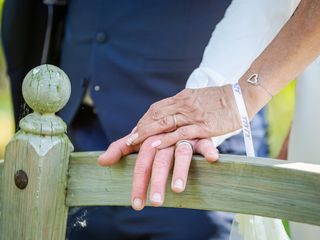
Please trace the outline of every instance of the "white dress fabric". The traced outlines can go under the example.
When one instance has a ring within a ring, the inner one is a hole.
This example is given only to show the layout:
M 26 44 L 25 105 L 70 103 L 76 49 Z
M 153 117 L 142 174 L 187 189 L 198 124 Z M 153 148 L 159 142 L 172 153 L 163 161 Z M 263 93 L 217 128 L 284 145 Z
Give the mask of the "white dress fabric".
M 290 18 L 300 1 L 296 0 L 234 0 L 228 8 L 224 17 L 215 29 L 209 42 L 205 50 L 203 58 L 199 67 L 193 71 L 188 80 L 186 86 L 188 88 L 201 88 L 211 86 L 218 86 L 236 83 L 249 67 L 252 63 L 273 39 L 283 26 Z M 237 214 L 235 218 L 230 238 L 232 240 L 285 240 L 289 239 L 280 220 L 256 216 Z M 216 147 L 227 138 L 238 133 L 240 131 L 235 132 L 212 138 Z

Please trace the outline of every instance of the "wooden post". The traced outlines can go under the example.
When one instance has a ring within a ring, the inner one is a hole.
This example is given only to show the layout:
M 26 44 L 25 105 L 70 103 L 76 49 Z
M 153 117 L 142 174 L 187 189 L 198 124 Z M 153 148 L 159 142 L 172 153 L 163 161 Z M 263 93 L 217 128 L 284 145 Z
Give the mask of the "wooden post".
M 60 110 L 67 102 L 70 96 L 71 89 L 70 82 L 66 74 L 60 69 L 51 65 L 42 65 L 31 70 L 25 77 L 22 88 L 24 98 L 28 105 L 35 111 L 21 120 L 19 124 L 21 130 L 17 132 L 6 148 L 4 166 L 2 177 L 2 209 L 0 231 L 0 240 L 27 240 L 38 240 L 65 239 L 66 222 L 68 209 L 65 203 L 66 195 L 68 162 L 70 153 L 74 148 L 65 134 L 66 126 L 62 119 L 53 114 Z

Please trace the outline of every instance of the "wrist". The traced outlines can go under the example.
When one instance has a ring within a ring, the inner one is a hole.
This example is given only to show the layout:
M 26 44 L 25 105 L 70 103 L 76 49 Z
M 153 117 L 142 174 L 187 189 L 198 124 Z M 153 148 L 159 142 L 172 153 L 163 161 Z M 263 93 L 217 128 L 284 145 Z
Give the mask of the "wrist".
M 239 83 L 243 96 L 249 118 L 252 119 L 258 111 L 268 103 L 271 99 L 269 92 L 265 91 L 266 90 L 258 86 L 253 85 L 247 82 L 247 78 L 251 77 L 249 76 L 245 76 L 248 74 L 244 74 L 246 75 L 240 79 Z

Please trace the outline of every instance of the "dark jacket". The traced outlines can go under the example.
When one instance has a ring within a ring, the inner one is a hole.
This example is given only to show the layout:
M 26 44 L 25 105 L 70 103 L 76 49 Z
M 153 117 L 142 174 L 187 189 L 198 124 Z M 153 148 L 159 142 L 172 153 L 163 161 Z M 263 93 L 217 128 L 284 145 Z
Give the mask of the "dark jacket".
M 216 25 L 224 15 L 226 9 L 231 1 L 211 0 L 142 0 L 138 1 L 126 0 L 103 1 L 95 0 L 89 1 L 73 0 L 69 2 L 65 24 L 64 37 L 62 42 L 60 66 L 70 77 L 72 85 L 72 94 L 67 106 L 59 113 L 67 123 L 71 122 L 81 103 L 85 90 L 89 87 L 99 117 L 106 134 L 111 141 L 124 135 L 135 125 L 137 121 L 153 102 L 173 95 L 182 90 L 189 75 L 200 64 L 206 46 Z M 21 1 L 7 0 L 4 7 L 3 22 L 3 41 L 13 93 L 16 119 L 19 114 L 21 81 L 28 70 L 40 63 L 41 54 L 46 23 L 46 8 L 38 1 Z
M 23 79 L 27 72 L 34 67 L 40 64 L 41 58 L 47 23 L 47 6 L 38 0 L 28 0 L 24 1 L 12 0 L 6 0 L 3 6 L 2 25 L 1 29 L 2 33 L 2 40 L 7 66 L 7 71 L 11 81 L 11 88 L 14 110 L 14 115 L 16 124 L 26 113 L 26 107 L 22 98 L 21 87 Z M 58 65 L 60 43 L 58 44 L 63 32 L 63 17 L 66 11 L 66 7 L 55 7 L 54 28 L 50 54 L 47 62 L 53 64 Z

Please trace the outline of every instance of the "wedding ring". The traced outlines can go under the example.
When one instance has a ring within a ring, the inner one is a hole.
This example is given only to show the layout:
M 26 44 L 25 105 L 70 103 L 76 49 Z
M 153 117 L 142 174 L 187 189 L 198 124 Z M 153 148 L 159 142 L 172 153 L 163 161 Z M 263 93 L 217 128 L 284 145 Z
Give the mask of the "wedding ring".
M 171 115 L 173 116 L 174 125 L 174 129 L 177 129 L 178 125 L 177 123 L 177 119 L 175 114 Z
M 180 145 L 182 144 L 189 145 L 191 148 L 193 152 L 193 146 L 189 141 L 185 140 L 179 140 L 176 144 L 175 146 L 176 148 Z

